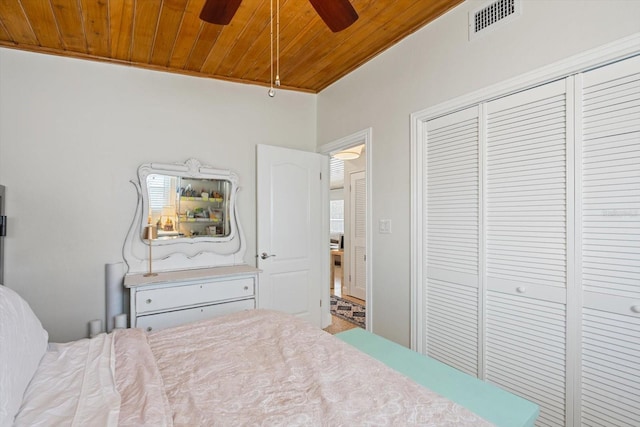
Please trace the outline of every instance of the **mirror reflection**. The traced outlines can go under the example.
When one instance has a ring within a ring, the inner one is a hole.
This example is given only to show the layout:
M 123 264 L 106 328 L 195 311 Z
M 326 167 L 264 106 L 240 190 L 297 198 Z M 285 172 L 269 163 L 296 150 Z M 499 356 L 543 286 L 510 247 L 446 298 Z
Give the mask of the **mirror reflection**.
M 146 187 L 148 198 L 148 224 L 152 226 L 152 239 L 169 239 L 181 237 L 208 237 L 221 238 L 228 237 L 231 233 L 229 212 L 230 206 L 231 181 L 221 179 L 212 179 L 190 178 L 158 174 L 149 174 L 146 179 Z M 143 239 L 149 238 L 143 234 Z

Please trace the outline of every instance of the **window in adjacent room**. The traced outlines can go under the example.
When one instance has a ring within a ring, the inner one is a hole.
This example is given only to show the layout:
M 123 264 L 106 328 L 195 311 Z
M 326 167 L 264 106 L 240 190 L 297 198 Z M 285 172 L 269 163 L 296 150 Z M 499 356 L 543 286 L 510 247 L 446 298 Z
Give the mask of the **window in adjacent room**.
M 330 234 L 344 234 L 344 200 L 330 200 Z

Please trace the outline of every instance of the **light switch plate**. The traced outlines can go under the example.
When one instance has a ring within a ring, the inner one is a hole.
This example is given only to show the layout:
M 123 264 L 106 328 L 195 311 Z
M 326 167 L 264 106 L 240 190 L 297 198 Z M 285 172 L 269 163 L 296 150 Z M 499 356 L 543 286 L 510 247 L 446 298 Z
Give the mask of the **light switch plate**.
M 380 219 L 379 222 L 379 233 L 384 234 L 391 234 L 391 220 L 389 219 Z

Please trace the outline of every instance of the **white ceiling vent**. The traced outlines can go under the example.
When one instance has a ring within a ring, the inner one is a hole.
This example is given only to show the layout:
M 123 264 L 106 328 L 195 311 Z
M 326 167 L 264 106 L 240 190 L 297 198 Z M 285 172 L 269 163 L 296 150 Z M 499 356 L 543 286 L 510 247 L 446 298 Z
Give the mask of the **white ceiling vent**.
M 469 12 L 469 39 L 471 40 L 510 22 L 522 14 L 522 0 L 494 0 L 492 1 L 483 3 L 480 7 L 474 9 Z

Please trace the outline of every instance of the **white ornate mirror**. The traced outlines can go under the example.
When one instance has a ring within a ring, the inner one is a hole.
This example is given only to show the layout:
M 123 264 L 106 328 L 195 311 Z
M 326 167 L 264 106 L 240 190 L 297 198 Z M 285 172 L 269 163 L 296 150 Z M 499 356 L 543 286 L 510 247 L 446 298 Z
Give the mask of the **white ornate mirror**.
M 237 217 L 236 196 L 238 189 L 238 178 L 235 173 L 203 165 L 197 159 L 190 159 L 183 163 L 169 164 L 149 163 L 141 165 L 138 170 L 138 180 L 133 182 L 138 193 L 138 200 L 135 216 L 124 244 L 123 253 L 130 274 L 144 272 L 149 268 L 149 244 L 153 247 L 153 271 L 166 271 L 242 264 L 245 250 L 244 236 Z M 152 229 L 152 239 L 148 238 L 148 226 Z

